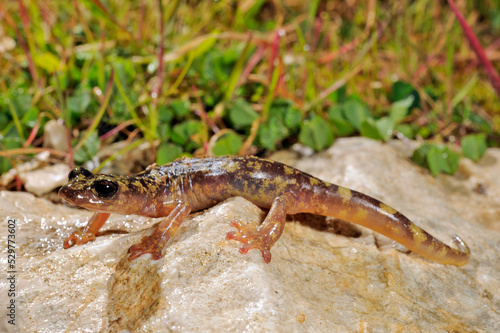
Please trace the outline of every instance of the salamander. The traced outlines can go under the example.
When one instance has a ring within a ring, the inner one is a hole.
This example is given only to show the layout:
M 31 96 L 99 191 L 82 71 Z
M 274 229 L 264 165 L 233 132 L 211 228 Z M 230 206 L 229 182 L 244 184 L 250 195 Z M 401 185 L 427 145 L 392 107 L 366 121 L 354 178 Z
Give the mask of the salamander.
M 470 256 L 469 247 L 457 236 L 452 237 L 457 249 L 446 245 L 413 223 L 402 214 L 389 206 L 365 194 L 326 182 L 306 173 L 281 163 L 251 156 L 237 157 L 227 157 L 184 158 L 162 166 L 152 165 L 142 172 L 131 176 L 118 176 L 94 173 L 82 167 L 75 168 L 69 174 L 69 183 L 59 189 L 59 196 L 72 204 L 95 212 L 84 229 L 73 233 L 64 241 L 63 248 L 67 248 L 94 240 L 98 232 L 111 213 L 139 215 L 149 217 L 165 217 L 151 234 L 129 249 L 130 261 L 148 253 L 156 260 L 162 257 L 162 251 L 168 241 L 190 213 L 208 208 L 231 197 L 240 196 L 269 211 L 263 222 L 257 227 L 246 224 L 239 220 L 231 221 L 236 230 L 228 233 L 225 238 L 242 242 L 240 253 L 246 253 L 251 249 L 259 249 L 266 264 L 271 261 L 271 248 L 283 232 L 287 214 L 308 213 L 333 217 L 352 222 L 369 228 L 398 242 L 421 256 L 441 264 L 466 265 Z

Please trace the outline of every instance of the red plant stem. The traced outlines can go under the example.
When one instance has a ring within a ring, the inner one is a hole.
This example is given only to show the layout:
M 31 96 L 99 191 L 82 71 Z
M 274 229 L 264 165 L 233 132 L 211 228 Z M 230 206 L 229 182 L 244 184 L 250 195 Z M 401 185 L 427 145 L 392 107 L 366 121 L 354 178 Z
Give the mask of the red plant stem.
M 313 50 L 316 49 L 320 37 L 321 31 L 322 26 L 321 11 L 318 11 L 317 18 L 316 16 L 314 27 L 314 31 L 313 40 L 310 46 L 312 51 Z
M 35 138 L 37 133 L 40 126 L 40 124 L 39 119 L 36 124 L 33 128 L 28 138 L 23 145 L 23 148 L 25 148 L 29 146 Z
M 130 125 L 134 123 L 134 120 L 129 120 L 125 122 L 120 124 L 104 134 L 99 137 L 99 140 L 103 141 L 122 130 L 123 129 Z
M 162 89 L 164 78 L 164 63 L 163 59 L 164 53 L 164 34 L 163 9 L 162 0 L 158 0 L 159 14 L 159 30 L 160 35 L 159 46 L 158 60 L 157 79 L 157 83 L 156 81 L 151 95 L 155 104 L 158 102 Z
M 280 35 L 279 34 L 279 29 L 277 29 L 271 46 L 271 51 L 269 68 L 268 79 L 270 85 L 274 69 L 274 63 L 277 56 L 279 44 Z
M 138 34 L 136 38 L 138 41 L 142 41 L 143 39 L 144 30 L 144 26 L 146 14 L 146 4 L 142 2 L 141 3 L 139 9 L 138 32 Z
M 23 39 L 19 31 L 16 26 L 15 29 L 19 42 L 26 56 L 30 73 L 35 84 L 35 86 L 38 86 L 38 80 L 35 66 L 28 46 Z M 27 37 L 30 35 L 28 30 L 30 25 L 28 14 L 22 0 L 18 0 L 19 8 L 24 30 Z
M 248 76 L 256 65 L 257 65 L 262 58 L 264 54 L 265 50 L 265 46 L 259 46 L 259 47 L 256 51 L 250 58 L 240 76 L 239 81 L 237 85 L 237 87 L 239 86 L 245 82 Z
M 16 182 L 16 191 L 21 191 L 21 190 L 23 183 L 19 176 L 16 174 L 15 176 L 14 174 L 14 178 Z
M 339 49 L 325 55 L 318 59 L 318 64 L 323 64 L 331 62 L 341 55 L 348 53 L 355 49 L 355 48 L 362 40 L 362 38 L 355 38 L 355 39 L 348 43 L 340 47 Z
M 195 96 L 197 100 L 199 106 L 199 110 L 194 110 L 195 114 L 199 116 L 212 130 L 215 133 L 217 133 L 221 130 L 215 124 L 209 117 L 203 107 L 203 104 L 196 86 L 193 83 L 192 88 Z
M 132 33 L 124 26 L 119 23 L 117 19 L 107 8 L 100 0 L 91 0 L 107 17 L 111 22 L 117 26 L 123 31 L 129 35 L 129 36 L 134 37 Z
M 483 67 L 493 87 L 496 91 L 499 98 L 500 98 L 500 77 L 499 75 L 486 55 L 479 41 L 474 33 L 470 27 L 467 23 L 464 17 L 458 9 L 453 0 L 447 0 L 451 8 L 460 24 L 465 35 L 471 45 L 471 47 L 475 52 Z

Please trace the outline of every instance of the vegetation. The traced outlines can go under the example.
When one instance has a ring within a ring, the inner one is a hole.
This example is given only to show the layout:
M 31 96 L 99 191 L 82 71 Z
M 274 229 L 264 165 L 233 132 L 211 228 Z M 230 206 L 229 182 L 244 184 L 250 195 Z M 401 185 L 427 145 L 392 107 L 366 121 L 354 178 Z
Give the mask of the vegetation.
M 423 145 L 415 151 L 413 159 L 436 174 L 456 172 L 460 153 L 477 162 L 488 146 L 499 146 L 500 104 L 491 75 L 477 58 L 447 2 L 426 0 L 378 1 L 309 1 L 281 0 L 139 1 L 96 0 L 52 1 L 19 0 L 0 3 L 0 173 L 42 151 L 49 151 L 55 158 L 64 158 L 71 164 L 81 164 L 93 158 L 101 146 L 114 141 L 129 140 L 130 144 L 111 159 L 149 140 L 157 149 L 157 163 L 164 163 L 185 154 L 255 154 L 287 147 L 299 142 L 318 151 L 330 146 L 336 137 L 359 135 L 386 141 L 396 137 L 422 141 Z M 487 57 L 498 62 L 500 23 L 500 0 L 459 1 L 459 9 L 485 48 Z M 62 119 L 67 129 L 68 151 L 43 148 L 44 126 L 50 119 Z

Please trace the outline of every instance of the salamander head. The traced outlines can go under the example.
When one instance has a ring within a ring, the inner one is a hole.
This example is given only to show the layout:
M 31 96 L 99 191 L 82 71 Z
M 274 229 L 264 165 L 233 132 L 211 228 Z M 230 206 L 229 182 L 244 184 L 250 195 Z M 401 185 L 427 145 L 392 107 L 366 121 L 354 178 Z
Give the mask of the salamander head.
M 58 196 L 76 206 L 85 208 L 94 211 L 124 214 L 135 214 L 143 208 L 148 196 L 143 194 L 147 190 L 147 186 L 141 182 L 131 178 L 102 174 L 95 174 L 88 170 L 82 167 L 77 167 L 70 172 L 68 176 L 70 182 L 59 189 Z

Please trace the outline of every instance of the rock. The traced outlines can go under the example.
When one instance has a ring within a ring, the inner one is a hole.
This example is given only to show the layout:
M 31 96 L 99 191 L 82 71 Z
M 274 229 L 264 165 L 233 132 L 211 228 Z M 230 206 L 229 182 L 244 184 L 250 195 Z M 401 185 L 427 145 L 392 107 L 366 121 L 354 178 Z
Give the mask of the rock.
M 58 188 L 68 182 L 68 174 L 70 170 L 67 164 L 59 163 L 61 164 L 45 165 L 46 163 L 35 159 L 35 160 L 22 164 L 15 168 L 10 169 L 7 173 L 0 177 L 0 185 L 6 186 L 15 179 L 17 175 L 25 186 L 25 190 L 38 196 L 41 196 Z
M 92 212 L 55 205 L 26 193 L 0 192 L 0 220 L 4 224 L 0 231 L 0 248 L 7 258 L 8 220 L 15 220 L 17 331 L 152 331 L 156 332 L 231 331 L 273 332 L 398 331 L 500 331 L 500 233 L 492 227 L 493 215 L 498 209 L 499 183 L 494 174 L 500 166 L 500 150 L 492 148 L 478 165 L 463 161 L 460 175 L 434 178 L 406 158 L 411 148 L 395 144 L 388 145 L 362 138 L 339 139 L 328 151 L 300 160 L 292 153 L 282 153 L 274 157 L 322 178 L 369 194 L 400 210 L 417 224 L 446 243 L 455 232 L 472 248 L 471 262 L 461 267 L 439 265 L 417 255 L 380 246 L 391 242 L 367 229 L 359 227 L 355 237 L 319 231 L 297 223 L 288 223 L 282 236 L 272 249 L 272 262 L 265 265 L 259 251 L 253 250 L 246 255 L 239 254 L 240 242 L 225 240 L 225 234 L 232 229 L 230 221 L 235 218 L 256 223 L 266 215 L 262 210 L 242 198 L 233 198 L 204 211 L 190 215 L 164 250 L 164 258 L 153 262 L 148 254 L 130 263 L 127 259 L 127 249 L 151 231 L 157 220 L 140 217 L 112 215 L 94 242 L 64 250 L 61 243 L 72 231 L 85 225 Z M 5 278 L 0 283 L 3 300 L 11 286 Z M 3 312 L 0 331 L 13 331 Z M 475 191 L 477 182 L 485 184 L 486 192 Z
M 19 175 L 21 179 L 25 185 L 25 189 L 29 192 L 34 194 L 40 196 L 53 190 L 67 183 L 68 179 L 68 174 L 70 170 L 66 164 L 57 164 L 49 166 L 36 170 L 26 173 L 22 173 Z
M 44 147 L 54 148 L 56 150 L 65 152 L 69 151 L 68 131 L 62 120 L 49 120 L 46 124 L 44 128 Z

